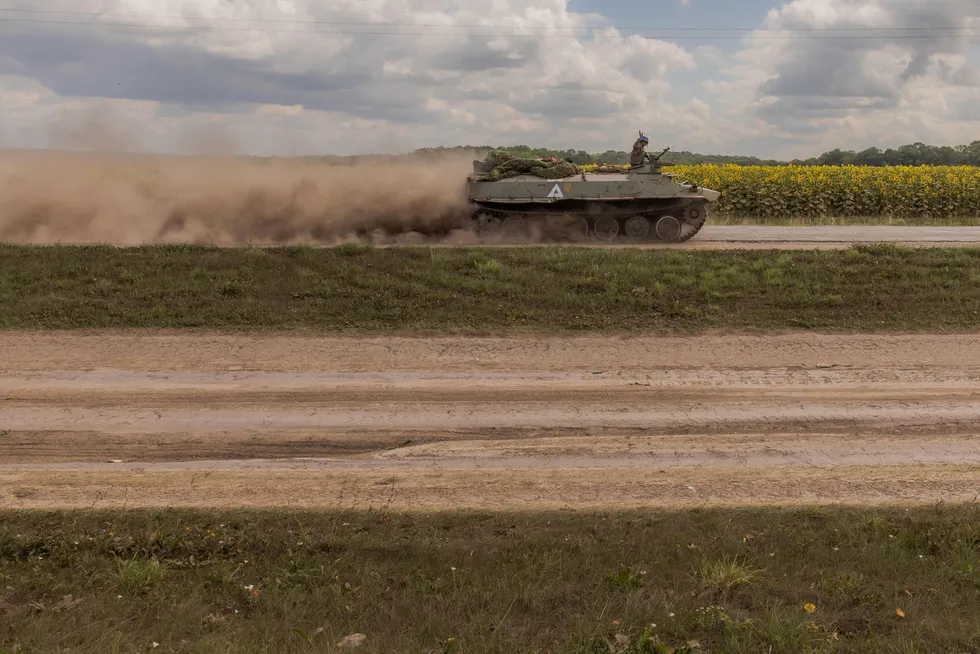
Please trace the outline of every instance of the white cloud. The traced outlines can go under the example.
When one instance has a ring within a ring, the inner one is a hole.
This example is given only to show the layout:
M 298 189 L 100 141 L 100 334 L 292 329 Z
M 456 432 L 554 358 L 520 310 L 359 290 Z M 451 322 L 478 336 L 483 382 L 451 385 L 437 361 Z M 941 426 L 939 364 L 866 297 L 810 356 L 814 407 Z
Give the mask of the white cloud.
M 974 39 L 947 31 L 938 38 L 872 38 L 869 32 L 844 32 L 857 38 L 827 40 L 820 33 L 759 31 L 750 35 L 736 54 L 709 42 L 625 38 L 601 16 L 571 12 L 566 0 L 198 0 L 47 0 L 44 8 L 97 14 L 109 6 L 113 15 L 96 18 L 104 27 L 10 23 L 0 30 L 0 96 L 5 110 L 0 130 L 5 144 L 53 146 L 94 141 L 141 149 L 229 148 L 262 154 L 407 150 L 426 145 L 526 143 L 597 150 L 629 148 L 638 128 L 675 149 L 807 157 L 829 148 L 900 144 L 917 139 L 951 143 L 968 141 L 980 115 L 980 61 Z M 768 13 L 763 28 L 980 28 L 980 7 L 969 0 L 791 0 Z M 82 15 L 22 14 L 33 19 L 89 21 Z M 111 23 L 169 25 L 167 30 L 115 26 Z M 33 10 L 34 1 L 20 0 L 13 5 Z M 574 38 L 593 28 L 597 39 Z M 165 19 L 139 19 L 138 15 L 171 16 Z
M 670 73 L 696 68 L 693 53 L 673 43 L 636 37 L 624 38 L 614 29 L 601 29 L 598 40 L 573 38 L 579 29 L 602 26 L 602 17 L 569 11 L 566 0 L 456 0 L 450 3 L 434 0 L 337 0 L 327 3 L 310 0 L 202 0 L 192 5 L 181 0 L 115 0 L 111 16 L 98 18 L 103 23 L 153 23 L 187 28 L 164 30 L 27 25 L 0 40 L 0 70 L 45 91 L 38 101 L 47 108 L 81 104 L 126 107 L 130 101 L 148 102 L 170 116 L 162 125 L 196 124 L 223 113 L 228 130 L 243 132 L 244 147 L 265 149 L 277 139 L 261 139 L 258 134 L 318 126 L 305 140 L 307 147 L 335 151 L 350 148 L 356 151 L 391 143 L 394 132 L 406 148 L 438 143 L 488 143 L 520 137 L 538 143 L 584 147 L 629 146 L 636 129 L 692 124 L 692 117 L 671 101 Z M 102 0 L 59 0 L 46 6 L 75 12 L 99 12 Z M 377 131 L 353 138 L 337 127 L 357 119 L 371 121 Z M 51 112 L 43 109 L 34 115 L 19 115 L 36 129 Z M 26 127 L 7 118 L 6 133 Z M 149 20 L 127 16 L 148 15 L 185 17 Z M 191 29 L 203 25 L 220 26 L 233 31 Z M 582 121 L 590 121 L 591 129 L 579 130 Z M 88 20 L 79 16 L 55 17 L 67 20 Z
M 721 105 L 729 108 L 727 119 L 737 123 L 740 140 L 774 144 L 776 155 L 806 157 L 834 147 L 861 149 L 873 145 L 891 146 L 919 140 L 956 144 L 972 140 L 970 118 L 963 109 L 980 101 L 977 71 L 968 59 L 976 53 L 976 41 L 965 28 L 980 26 L 980 6 L 970 0 L 795 0 L 769 12 L 763 30 L 752 33 L 743 49 L 723 68 L 729 79 L 705 84 Z M 813 28 L 838 31 L 816 33 Z

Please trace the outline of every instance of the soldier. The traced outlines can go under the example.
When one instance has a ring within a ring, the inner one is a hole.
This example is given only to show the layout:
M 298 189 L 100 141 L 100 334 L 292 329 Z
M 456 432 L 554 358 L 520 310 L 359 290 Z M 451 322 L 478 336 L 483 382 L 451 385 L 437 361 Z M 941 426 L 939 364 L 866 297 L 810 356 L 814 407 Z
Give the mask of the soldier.
M 630 163 L 631 167 L 638 167 L 643 166 L 646 162 L 647 155 L 645 149 L 649 142 L 649 140 L 641 131 L 638 139 L 634 144 L 630 157 Z

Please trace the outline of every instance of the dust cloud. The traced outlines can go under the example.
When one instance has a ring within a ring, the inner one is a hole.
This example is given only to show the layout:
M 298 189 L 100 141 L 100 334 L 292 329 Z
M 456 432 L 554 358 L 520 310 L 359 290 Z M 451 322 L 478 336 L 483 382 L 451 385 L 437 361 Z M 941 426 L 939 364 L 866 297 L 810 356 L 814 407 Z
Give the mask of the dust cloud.
M 356 239 L 385 243 L 466 240 L 470 211 L 466 204 L 465 176 L 472 170 L 472 152 L 455 158 L 375 158 L 338 165 L 312 159 L 266 159 L 225 156 L 184 156 L 38 151 L 9 151 L 0 153 L 0 241 L 21 244 L 76 244 L 105 243 L 127 246 L 147 244 L 189 243 L 222 245 L 335 244 Z

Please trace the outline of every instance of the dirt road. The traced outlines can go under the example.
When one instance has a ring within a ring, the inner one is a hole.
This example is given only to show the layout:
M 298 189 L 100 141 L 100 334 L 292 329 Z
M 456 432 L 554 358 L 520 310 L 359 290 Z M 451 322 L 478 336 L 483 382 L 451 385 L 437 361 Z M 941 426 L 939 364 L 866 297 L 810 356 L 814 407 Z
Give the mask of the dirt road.
M 980 487 L 980 339 L 976 336 L 824 336 L 811 334 L 768 336 L 517 338 L 338 338 L 122 332 L 52 333 L 5 333 L 0 343 L 0 504 L 6 508 L 81 506 L 256 506 L 440 508 L 502 508 L 826 502 L 922 502 L 974 500 Z

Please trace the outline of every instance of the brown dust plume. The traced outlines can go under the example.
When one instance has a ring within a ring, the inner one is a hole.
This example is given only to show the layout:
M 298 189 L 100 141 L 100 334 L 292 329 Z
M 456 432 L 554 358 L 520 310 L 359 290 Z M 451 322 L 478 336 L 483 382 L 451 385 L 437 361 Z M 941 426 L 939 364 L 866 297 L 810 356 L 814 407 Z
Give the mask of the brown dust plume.
M 334 244 L 354 239 L 393 242 L 465 239 L 469 214 L 466 202 L 465 179 L 471 168 L 472 155 L 434 160 L 409 157 L 389 160 L 374 159 L 348 166 L 297 159 L 252 159 L 225 157 L 180 157 L 114 154 L 27 152 L 0 155 L 0 241 L 21 244 L 77 244 L 104 243 L 126 245 L 185 243 L 225 245 Z

